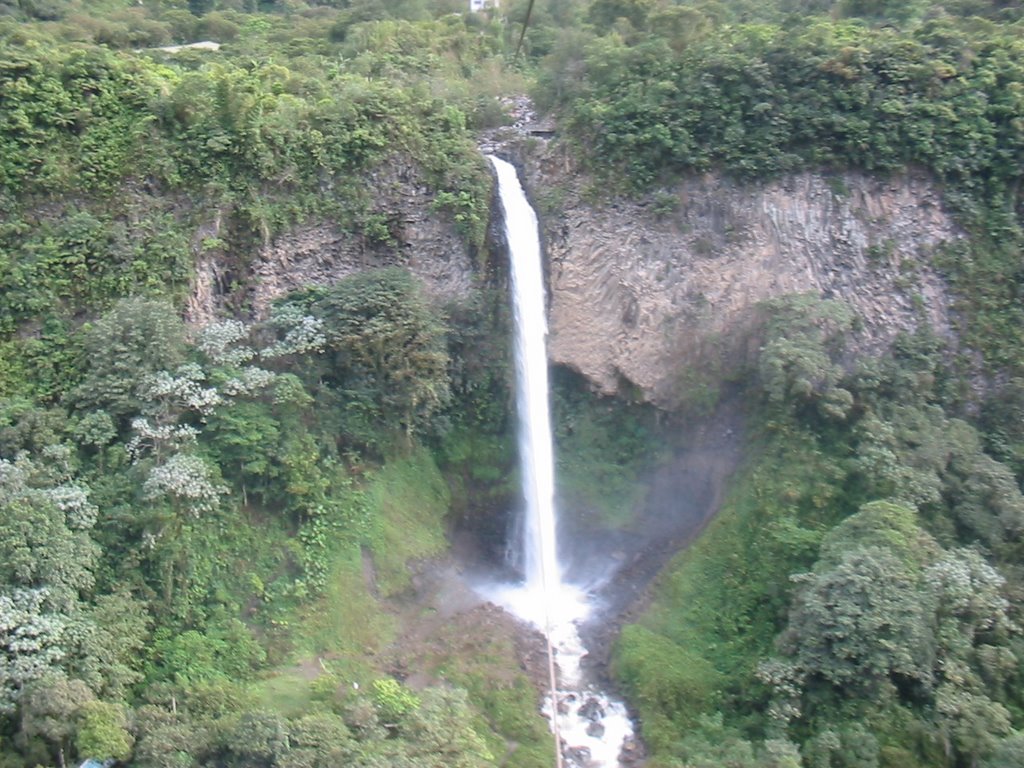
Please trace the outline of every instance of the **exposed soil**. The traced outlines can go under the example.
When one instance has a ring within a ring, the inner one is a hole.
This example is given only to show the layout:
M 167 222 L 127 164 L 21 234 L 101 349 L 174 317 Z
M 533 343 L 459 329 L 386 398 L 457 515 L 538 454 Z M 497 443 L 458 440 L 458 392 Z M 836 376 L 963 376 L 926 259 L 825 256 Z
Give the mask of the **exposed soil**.
M 400 620 L 401 628 L 398 636 L 386 654 L 391 673 L 411 687 L 422 687 L 439 682 L 439 667 L 450 664 L 452 659 L 472 659 L 506 650 L 514 650 L 515 658 L 489 668 L 497 677 L 492 681 L 496 685 L 510 684 L 515 673 L 525 672 L 540 692 L 546 679 L 546 645 L 543 635 L 495 605 L 484 600 L 470 586 L 460 566 L 450 559 L 420 563 L 420 571 L 413 580 L 413 591 L 390 603 Z M 511 648 L 499 647 L 510 641 Z

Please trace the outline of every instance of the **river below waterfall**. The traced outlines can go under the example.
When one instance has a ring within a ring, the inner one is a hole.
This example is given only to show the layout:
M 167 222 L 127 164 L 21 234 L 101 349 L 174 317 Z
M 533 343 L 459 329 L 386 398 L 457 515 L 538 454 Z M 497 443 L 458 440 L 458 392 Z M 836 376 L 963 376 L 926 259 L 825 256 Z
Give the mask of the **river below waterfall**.
M 546 634 L 554 651 L 558 674 L 557 706 L 552 706 L 551 695 L 546 696 L 541 710 L 550 720 L 556 708 L 558 713 L 557 728 L 565 764 L 579 768 L 615 767 L 626 764 L 634 750 L 634 728 L 624 702 L 610 695 L 586 675 L 581 662 L 588 652 L 580 636 L 580 627 L 589 618 L 594 605 L 594 595 L 566 583 L 557 594 L 548 600 L 553 609 L 547 620 L 543 615 L 541 598 L 523 585 L 491 584 L 478 588 L 482 595 Z

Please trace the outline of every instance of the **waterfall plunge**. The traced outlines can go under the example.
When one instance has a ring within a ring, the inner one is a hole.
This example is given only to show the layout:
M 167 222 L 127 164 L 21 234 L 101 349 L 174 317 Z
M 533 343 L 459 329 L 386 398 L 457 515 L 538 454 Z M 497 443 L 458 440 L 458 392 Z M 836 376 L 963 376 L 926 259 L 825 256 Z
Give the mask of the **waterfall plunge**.
M 554 459 L 549 408 L 548 367 L 546 348 L 546 304 L 537 218 L 520 184 L 514 166 L 490 155 L 497 177 L 510 255 L 514 302 L 517 402 L 519 417 L 519 447 L 524 500 L 523 549 L 525 584 L 519 587 L 496 587 L 488 590 L 489 597 L 543 630 L 557 653 L 560 676 L 557 707 L 549 700 L 544 712 L 557 720 L 565 761 L 571 765 L 593 767 L 619 765 L 619 752 L 632 735 L 633 729 L 623 704 L 584 683 L 580 663 L 586 651 L 580 640 L 577 624 L 587 616 L 590 606 L 584 591 L 564 581 L 557 549 L 557 524 L 554 500 Z
M 515 168 L 507 162 L 491 157 L 497 175 L 511 257 L 511 272 L 514 301 L 517 389 L 516 395 L 519 420 L 519 446 L 525 507 L 523 538 L 526 589 L 542 601 L 545 595 L 558 594 L 562 576 L 557 554 L 556 523 L 554 505 L 553 451 L 548 396 L 548 364 L 546 352 L 546 313 L 544 284 L 537 218 L 520 185 Z

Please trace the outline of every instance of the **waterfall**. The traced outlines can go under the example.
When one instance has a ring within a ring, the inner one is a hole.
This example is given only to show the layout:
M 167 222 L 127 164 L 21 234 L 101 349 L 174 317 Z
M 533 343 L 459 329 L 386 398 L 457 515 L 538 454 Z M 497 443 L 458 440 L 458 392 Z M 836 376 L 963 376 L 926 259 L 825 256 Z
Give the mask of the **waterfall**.
M 557 555 L 556 522 L 554 503 L 554 464 L 549 406 L 548 365 L 546 350 L 547 327 L 544 282 L 537 218 L 519 182 L 515 168 L 510 164 L 495 157 L 489 157 L 496 170 L 510 256 L 515 328 L 516 401 L 519 418 L 519 448 L 525 509 L 522 539 L 526 589 L 542 600 L 559 592 L 561 573 Z
M 524 505 L 522 546 L 526 582 L 520 587 L 491 588 L 488 596 L 545 632 L 549 645 L 551 688 L 556 701 L 549 700 L 544 709 L 561 741 L 560 754 L 569 765 L 590 767 L 620 765 L 620 751 L 632 738 L 633 728 L 624 705 L 585 682 L 580 663 L 586 651 L 579 638 L 578 625 L 587 615 L 591 606 L 585 591 L 566 581 L 558 556 L 556 511 L 554 500 L 554 456 L 549 404 L 546 306 L 538 221 L 512 165 L 489 155 L 497 175 L 510 257 L 515 327 L 516 400 L 519 419 L 519 445 Z M 557 685 L 552 647 L 557 650 L 561 681 Z

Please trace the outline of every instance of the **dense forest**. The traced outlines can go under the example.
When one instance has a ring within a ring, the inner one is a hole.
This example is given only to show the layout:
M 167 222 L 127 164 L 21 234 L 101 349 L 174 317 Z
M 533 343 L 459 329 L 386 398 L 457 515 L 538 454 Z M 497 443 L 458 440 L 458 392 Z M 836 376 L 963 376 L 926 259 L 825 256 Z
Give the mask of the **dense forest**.
M 956 299 L 956 338 L 939 338 L 924 325 L 875 358 L 850 354 L 847 341 L 860 320 L 843 302 L 798 294 L 766 304 L 751 359 L 721 361 L 700 404 L 680 391 L 676 413 L 591 395 L 576 377 L 559 377 L 554 406 L 565 481 L 622 504 L 680 424 L 725 402 L 742 403 L 748 427 L 745 459 L 714 522 L 654 582 L 646 609 L 617 638 L 610 671 L 636 713 L 651 766 L 699 768 L 1011 768 L 1024 764 L 1024 284 L 1021 181 L 1024 170 L 1024 5 L 1012 0 L 539 0 L 476 12 L 449 0 L 142 0 L 0 0 L 0 767 L 66 765 L 92 757 L 142 767 L 549 766 L 551 736 L 508 638 L 422 658 L 426 683 L 414 685 L 387 658 L 417 563 L 444 555 L 455 519 L 514 505 L 514 446 L 501 249 L 488 238 L 493 183 L 476 143 L 483 132 L 513 123 L 512 98 L 526 93 L 559 125 L 556 141 L 600 193 L 665 201 L 675 179 L 712 171 L 750 184 L 800 170 L 928 173 L 969 237 L 932 255 Z M 292 226 L 325 220 L 391 264 L 290 293 L 259 312 L 251 298 L 256 255 Z M 459 235 L 477 273 L 472 299 L 441 302 L 401 265 L 398 213 L 377 192 L 407 166 L 425 191 L 432 215 Z M 223 265 L 216 318 L 187 312 L 201 259 Z M 164 48 L 213 40 L 219 51 Z

